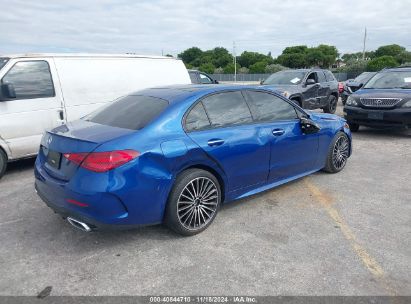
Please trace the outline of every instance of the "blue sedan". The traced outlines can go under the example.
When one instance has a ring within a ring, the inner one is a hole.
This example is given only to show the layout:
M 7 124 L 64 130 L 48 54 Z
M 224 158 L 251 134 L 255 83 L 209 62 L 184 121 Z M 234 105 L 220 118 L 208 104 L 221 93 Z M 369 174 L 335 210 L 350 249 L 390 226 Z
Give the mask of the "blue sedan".
M 47 205 L 68 220 L 72 225 L 85 231 L 112 227 L 128 228 L 140 225 L 163 223 L 181 235 L 193 235 L 206 229 L 214 220 L 221 204 L 246 197 L 321 170 L 334 173 L 343 169 L 351 152 L 351 134 L 345 120 L 335 115 L 307 112 L 275 91 L 263 87 L 210 85 L 194 86 L 182 86 L 148 89 L 126 96 L 81 119 L 56 128 L 43 136 L 35 167 L 35 187 L 38 194 Z

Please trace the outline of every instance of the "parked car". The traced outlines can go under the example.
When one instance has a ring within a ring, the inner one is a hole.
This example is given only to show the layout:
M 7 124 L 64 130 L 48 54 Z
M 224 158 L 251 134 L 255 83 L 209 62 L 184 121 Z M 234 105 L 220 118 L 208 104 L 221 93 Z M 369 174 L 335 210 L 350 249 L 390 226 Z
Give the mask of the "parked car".
M 394 68 L 382 70 L 371 78 L 362 88 L 348 97 L 347 102 L 344 108 L 344 116 L 347 120 L 352 131 L 358 131 L 360 125 L 375 127 L 411 127 L 411 67 L 404 67 L 402 68 Z
M 323 109 L 324 112 L 329 113 L 335 113 L 337 105 L 339 93 L 338 92 L 338 82 L 330 71 L 319 69 L 300 69 L 296 70 L 286 70 L 275 73 L 262 82 L 262 85 L 266 85 L 274 88 L 282 92 L 282 94 L 292 100 L 304 109 Z
M 343 92 L 340 94 L 343 105 L 345 105 L 348 97 L 350 95 L 354 92 L 358 90 L 370 79 L 377 73 L 375 72 L 363 72 L 358 76 L 354 79 L 350 79 L 346 81 L 343 87 Z
M 351 152 L 351 133 L 343 118 L 334 115 L 318 113 L 309 113 L 274 91 L 253 86 L 200 85 L 147 89 L 127 96 L 79 120 L 56 128 L 43 136 L 35 167 L 35 188 L 47 205 L 68 220 L 72 225 L 85 231 L 113 226 L 123 228 L 165 222 L 170 228 L 183 235 L 193 235 L 206 229 L 214 219 L 222 203 L 246 197 L 323 169 L 328 172 L 334 173 L 343 169 Z
M 216 84 L 220 83 L 216 80 L 215 80 L 209 75 L 203 72 L 201 72 L 197 70 L 188 70 L 192 84 Z
M 136 90 L 149 87 L 176 84 L 190 84 L 190 79 L 188 73 L 182 61 L 167 57 L 161 57 L 126 55 L 49 54 L 16 55 L 0 56 L 0 179 L 6 169 L 7 162 L 33 156 L 37 153 L 41 137 L 46 129 L 51 129 L 68 121 L 77 119 L 91 112 L 106 103 Z

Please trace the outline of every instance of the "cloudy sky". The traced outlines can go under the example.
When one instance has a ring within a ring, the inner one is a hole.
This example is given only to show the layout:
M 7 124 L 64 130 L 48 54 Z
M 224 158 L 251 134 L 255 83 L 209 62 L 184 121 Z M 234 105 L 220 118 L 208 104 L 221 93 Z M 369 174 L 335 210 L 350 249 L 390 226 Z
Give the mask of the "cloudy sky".
M 188 47 L 195 46 L 205 49 L 222 46 L 232 51 L 233 41 L 237 44 L 237 53 L 247 50 L 266 53 L 270 51 L 276 56 L 287 46 L 304 44 L 314 46 L 323 43 L 337 46 L 341 53 L 361 51 L 364 27 L 368 30 L 367 49 L 371 50 L 383 44 L 397 43 L 411 50 L 411 0 L 345 0 L 341 1 L 323 0 L 306 1 L 248 0 L 238 1 L 210 0 L 182 1 L 152 0 L 148 1 L 120 0 L 116 1 L 100 0 L 72 0 L 60 1 L 40 0 L 32 1 L 14 0 L 10 1 L 0 0 L 0 53 L 43 52 L 81 52 L 154 54 L 169 53 L 175 55 Z

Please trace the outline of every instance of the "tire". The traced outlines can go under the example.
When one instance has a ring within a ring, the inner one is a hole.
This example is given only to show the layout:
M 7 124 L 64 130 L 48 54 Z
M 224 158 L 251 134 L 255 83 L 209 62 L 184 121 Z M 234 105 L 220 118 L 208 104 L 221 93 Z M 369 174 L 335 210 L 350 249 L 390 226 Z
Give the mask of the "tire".
M 5 173 L 7 166 L 7 160 L 8 162 L 7 156 L 1 148 L 0 151 L 0 179 L 2 178 Z
M 349 127 L 351 132 L 358 132 L 360 125 L 358 124 L 348 122 Z
M 346 134 L 342 132 L 338 132 L 332 141 L 329 148 L 326 161 L 326 164 L 323 170 L 329 173 L 336 173 L 342 170 L 345 166 L 348 158 L 350 146 L 349 140 Z
M 326 113 L 334 114 L 336 112 L 337 106 L 337 99 L 334 95 L 330 95 L 330 96 L 328 100 L 327 106 L 324 107 L 323 110 Z
M 199 169 L 190 169 L 181 173 L 177 178 L 168 199 L 165 215 L 164 223 L 171 229 L 177 233 L 186 236 L 191 236 L 199 233 L 203 231 L 213 222 L 220 207 L 221 201 L 221 191 L 219 183 L 214 175 L 207 171 Z

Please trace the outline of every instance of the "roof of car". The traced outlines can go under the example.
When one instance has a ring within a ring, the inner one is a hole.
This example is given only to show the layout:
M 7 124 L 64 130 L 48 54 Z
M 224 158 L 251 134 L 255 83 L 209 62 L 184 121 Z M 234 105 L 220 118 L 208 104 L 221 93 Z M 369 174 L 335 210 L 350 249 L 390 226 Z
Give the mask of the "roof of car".
M 411 66 L 402 66 L 404 67 L 399 67 L 384 69 L 381 71 L 395 71 L 393 72 L 407 71 L 407 72 L 411 71 Z
M 166 59 L 174 59 L 178 60 L 177 58 L 165 56 L 140 55 L 132 53 L 118 54 L 108 54 L 86 53 L 26 53 L 22 54 L 0 54 L 0 57 L 13 58 L 24 58 L 55 57 L 65 57 L 63 58 L 71 57 L 69 58 L 76 57 L 83 57 L 104 58 L 143 58 Z
M 264 88 L 260 86 L 242 85 L 227 85 L 215 84 L 205 85 L 203 84 L 199 85 L 191 84 L 186 85 L 180 85 L 170 86 L 151 88 L 135 92 L 129 95 L 143 95 L 155 97 L 164 99 L 172 102 L 188 98 L 194 96 L 202 96 L 211 93 L 223 91 L 239 90 L 250 89 L 256 89 L 270 91 L 274 92 L 275 90 L 268 88 Z

